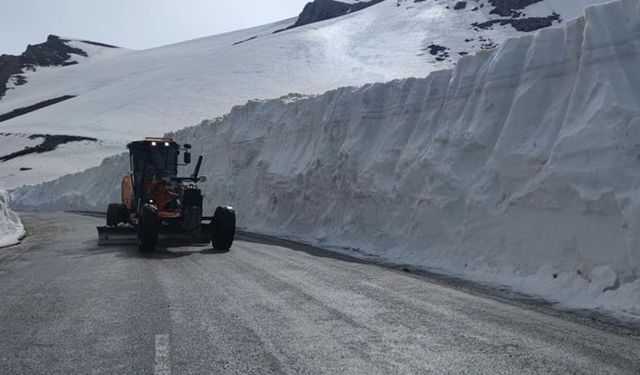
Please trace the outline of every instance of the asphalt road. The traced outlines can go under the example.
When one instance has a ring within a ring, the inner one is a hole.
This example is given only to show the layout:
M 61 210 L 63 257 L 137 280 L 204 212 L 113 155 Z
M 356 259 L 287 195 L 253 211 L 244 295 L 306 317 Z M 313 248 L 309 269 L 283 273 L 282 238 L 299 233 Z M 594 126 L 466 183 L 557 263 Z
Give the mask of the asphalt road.
M 237 241 L 230 252 L 214 252 L 202 247 L 164 249 L 152 257 L 140 257 L 133 247 L 97 247 L 95 228 L 103 220 L 71 214 L 30 214 L 23 217 L 30 234 L 22 245 L 0 250 L 0 374 L 226 374 L 230 373 L 351 374 L 427 373 L 440 374 L 640 374 L 640 333 L 637 329 L 616 327 L 531 304 L 512 301 L 442 281 L 356 261 L 306 246 L 246 236 Z

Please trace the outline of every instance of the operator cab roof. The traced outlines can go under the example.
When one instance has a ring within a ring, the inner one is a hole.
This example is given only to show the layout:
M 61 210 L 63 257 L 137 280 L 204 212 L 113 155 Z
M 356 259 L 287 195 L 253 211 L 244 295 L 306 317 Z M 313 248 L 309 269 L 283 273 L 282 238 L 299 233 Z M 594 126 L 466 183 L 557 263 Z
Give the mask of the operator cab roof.
M 170 147 L 168 146 L 178 147 L 178 145 L 173 139 L 169 138 L 162 138 L 148 137 L 143 140 L 135 141 L 132 142 L 127 145 L 128 148 L 137 147 L 159 146 L 163 146 Z

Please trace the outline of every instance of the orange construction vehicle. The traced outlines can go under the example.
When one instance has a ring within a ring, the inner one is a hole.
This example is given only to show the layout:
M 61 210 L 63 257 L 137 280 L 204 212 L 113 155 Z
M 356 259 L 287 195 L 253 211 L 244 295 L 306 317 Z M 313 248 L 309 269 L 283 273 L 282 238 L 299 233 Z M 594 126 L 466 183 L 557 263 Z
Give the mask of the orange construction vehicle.
M 108 206 L 107 215 L 107 225 L 98 229 L 100 245 L 121 244 L 135 240 L 141 253 L 154 251 L 159 241 L 164 241 L 173 244 L 211 243 L 214 249 L 229 249 L 234 241 L 236 221 L 235 212 L 231 207 L 219 206 L 212 217 L 203 217 L 203 195 L 196 183 L 206 182 L 206 178 L 198 175 L 204 158 L 199 156 L 193 174 L 188 177 L 178 177 L 179 154 L 183 152 L 183 166 L 191 163 L 190 145 L 186 144 L 181 147 L 170 138 L 147 138 L 127 144 L 130 154 L 131 171 L 123 177 L 121 191 L 121 203 L 113 203 Z

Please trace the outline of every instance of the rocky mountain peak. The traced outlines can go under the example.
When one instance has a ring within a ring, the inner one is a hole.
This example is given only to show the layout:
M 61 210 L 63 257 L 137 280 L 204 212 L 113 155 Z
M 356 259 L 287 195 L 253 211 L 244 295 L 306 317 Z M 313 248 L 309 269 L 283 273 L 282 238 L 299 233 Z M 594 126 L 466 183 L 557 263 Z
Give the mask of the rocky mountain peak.
M 4 55 L 0 56 L 0 99 L 4 96 L 8 88 L 7 85 L 12 76 L 15 78 L 15 85 L 20 85 L 26 83 L 25 77 L 21 75 L 25 70 L 48 66 L 63 66 L 75 64 L 77 62 L 71 61 L 72 55 L 77 55 L 87 57 L 87 53 L 81 49 L 73 47 L 66 43 L 70 41 L 55 35 L 49 35 L 44 43 L 29 45 L 23 53 L 19 56 L 11 55 Z
M 336 0 L 315 0 L 307 4 L 299 16 L 295 24 L 285 29 L 286 30 L 334 18 L 358 11 L 384 1 L 385 0 L 374 0 L 351 3 L 347 3 Z

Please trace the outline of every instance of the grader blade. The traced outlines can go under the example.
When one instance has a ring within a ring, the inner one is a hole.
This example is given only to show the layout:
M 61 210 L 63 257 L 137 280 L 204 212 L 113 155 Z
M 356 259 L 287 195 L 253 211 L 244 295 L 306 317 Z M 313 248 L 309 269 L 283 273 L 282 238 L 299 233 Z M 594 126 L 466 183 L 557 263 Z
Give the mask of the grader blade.
M 125 245 L 136 244 L 137 240 L 137 236 L 136 232 L 134 228 L 105 227 L 97 227 L 98 233 L 98 245 L 102 246 L 113 245 Z
M 159 244 L 168 245 L 177 245 L 206 244 L 211 240 L 210 233 L 211 233 L 210 224 L 203 223 L 201 227 L 201 231 L 193 233 L 188 233 L 178 230 L 172 230 L 168 228 L 160 228 L 158 235 L 158 240 Z M 135 228 L 129 227 L 111 227 L 106 226 L 102 227 L 97 227 L 98 233 L 98 246 L 123 245 L 133 245 L 137 244 L 137 234 Z

